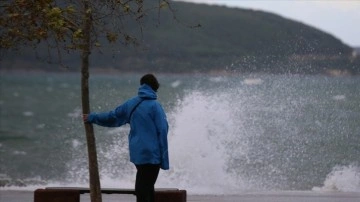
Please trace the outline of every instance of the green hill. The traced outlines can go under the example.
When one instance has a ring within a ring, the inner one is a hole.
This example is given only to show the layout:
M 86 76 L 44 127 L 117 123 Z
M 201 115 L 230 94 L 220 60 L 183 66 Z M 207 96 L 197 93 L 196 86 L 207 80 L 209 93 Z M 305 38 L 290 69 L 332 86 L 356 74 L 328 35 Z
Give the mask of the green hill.
M 109 45 L 103 41 L 101 51 L 93 51 L 91 68 L 108 68 L 126 71 L 182 72 L 261 72 L 284 73 L 323 73 L 334 69 L 351 73 L 360 73 L 360 59 L 352 56 L 353 49 L 331 35 L 309 26 L 266 12 L 235 8 L 178 2 L 172 2 L 172 7 L 176 12 L 162 11 L 159 19 L 148 17 L 143 24 L 143 33 L 140 34 L 138 25 L 131 26 L 128 31 L 139 38 L 140 46 Z M 32 52 L 26 52 L 21 56 L 9 56 L 5 61 L 7 67 L 12 68 L 25 65 L 23 61 L 29 61 L 34 62 Z M 79 59 L 77 55 L 68 55 L 63 58 L 64 63 L 72 69 L 77 69 Z M 49 70 L 49 64 L 36 64 L 40 66 L 46 66 Z M 195 26 L 201 24 L 200 28 Z

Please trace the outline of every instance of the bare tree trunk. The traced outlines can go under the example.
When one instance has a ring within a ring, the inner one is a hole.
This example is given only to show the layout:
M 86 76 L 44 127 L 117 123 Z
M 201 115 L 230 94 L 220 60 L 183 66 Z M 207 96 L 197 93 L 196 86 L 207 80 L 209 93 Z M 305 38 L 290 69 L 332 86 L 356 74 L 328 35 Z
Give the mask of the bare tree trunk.
M 84 8 L 83 34 L 84 35 L 82 47 L 82 56 L 81 79 L 82 103 L 82 108 L 83 114 L 90 114 L 89 93 L 89 59 L 91 44 L 90 38 L 91 24 L 91 12 L 88 0 L 83 0 Z M 97 157 L 95 136 L 92 124 L 88 123 L 84 123 L 85 127 L 86 137 L 87 141 L 89 168 L 90 188 L 90 192 L 91 202 L 100 202 L 102 201 L 99 175 Z

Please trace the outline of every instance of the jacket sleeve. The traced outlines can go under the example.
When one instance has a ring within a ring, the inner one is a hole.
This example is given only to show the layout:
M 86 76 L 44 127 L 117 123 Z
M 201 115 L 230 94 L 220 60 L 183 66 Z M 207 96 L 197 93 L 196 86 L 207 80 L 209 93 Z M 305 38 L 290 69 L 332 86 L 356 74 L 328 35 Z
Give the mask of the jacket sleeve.
M 157 107 L 155 115 L 155 124 L 157 129 L 157 133 L 159 138 L 160 151 L 161 155 L 161 169 L 166 170 L 170 169 L 169 168 L 169 164 L 168 145 L 168 141 L 167 137 L 168 133 L 168 124 L 165 112 L 164 111 L 160 104 Z
M 101 126 L 108 127 L 118 127 L 127 123 L 126 107 L 125 104 L 119 106 L 115 109 L 109 112 L 101 113 L 90 113 L 88 117 L 88 121 L 89 123 L 93 123 Z

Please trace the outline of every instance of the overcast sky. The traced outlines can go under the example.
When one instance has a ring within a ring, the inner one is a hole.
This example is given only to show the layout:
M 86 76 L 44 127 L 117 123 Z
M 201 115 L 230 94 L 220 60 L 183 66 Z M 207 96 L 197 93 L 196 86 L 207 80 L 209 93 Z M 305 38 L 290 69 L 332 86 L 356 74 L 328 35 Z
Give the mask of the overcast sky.
M 180 0 L 182 1 L 211 4 L 224 5 L 231 7 L 248 8 L 270 12 L 280 15 L 289 19 L 295 20 L 315 27 L 321 30 L 331 34 L 346 44 L 353 47 L 360 47 L 360 0 Z

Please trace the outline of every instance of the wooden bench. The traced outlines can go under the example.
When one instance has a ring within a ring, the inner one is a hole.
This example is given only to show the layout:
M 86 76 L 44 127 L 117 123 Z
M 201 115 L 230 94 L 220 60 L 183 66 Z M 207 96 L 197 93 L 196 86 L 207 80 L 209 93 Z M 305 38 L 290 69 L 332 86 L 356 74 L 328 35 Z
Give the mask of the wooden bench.
M 39 189 L 35 190 L 34 195 L 34 202 L 80 202 L 80 194 L 90 193 L 89 188 L 81 187 L 47 187 L 43 189 Z M 186 190 L 182 190 L 170 188 L 171 189 L 163 188 L 155 189 L 155 202 L 186 202 L 187 198 Z M 100 193 L 107 194 L 131 194 L 135 195 L 135 189 L 120 189 L 106 188 L 102 188 Z

